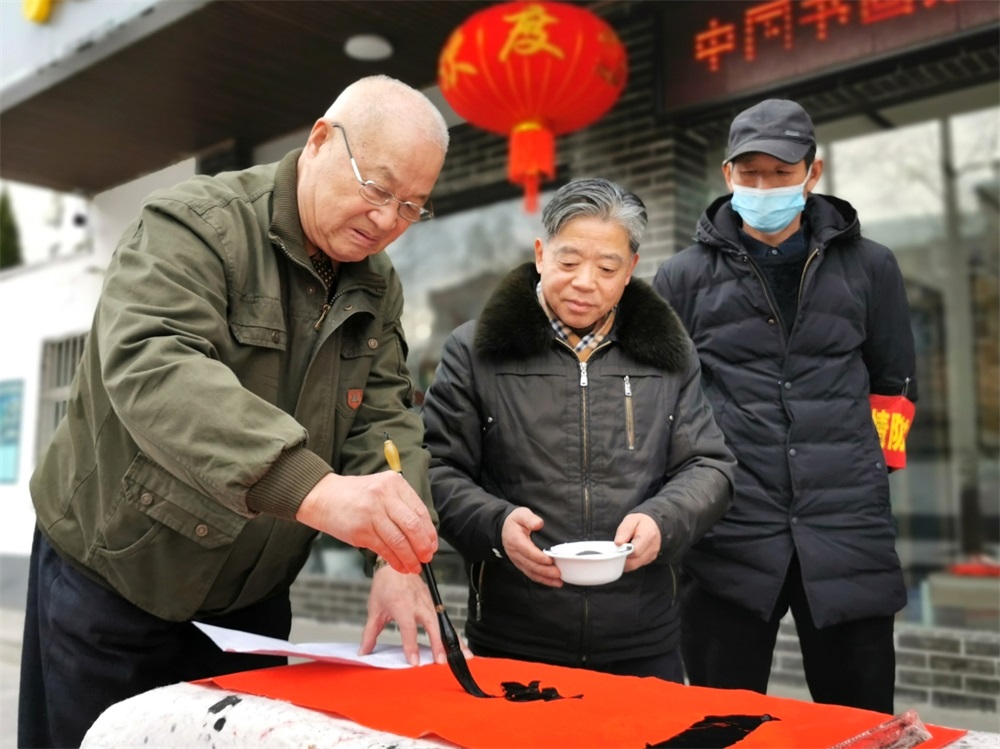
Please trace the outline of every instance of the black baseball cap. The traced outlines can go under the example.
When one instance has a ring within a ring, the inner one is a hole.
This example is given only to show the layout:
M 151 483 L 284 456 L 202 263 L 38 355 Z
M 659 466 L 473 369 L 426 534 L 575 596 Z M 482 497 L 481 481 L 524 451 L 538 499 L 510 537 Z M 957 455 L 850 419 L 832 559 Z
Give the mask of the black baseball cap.
M 790 164 L 795 164 L 803 160 L 810 149 L 816 146 L 813 124 L 807 112 L 794 101 L 780 99 L 767 99 L 745 110 L 736 116 L 730 127 L 728 152 L 724 164 L 742 155 L 757 152 L 766 154 Z

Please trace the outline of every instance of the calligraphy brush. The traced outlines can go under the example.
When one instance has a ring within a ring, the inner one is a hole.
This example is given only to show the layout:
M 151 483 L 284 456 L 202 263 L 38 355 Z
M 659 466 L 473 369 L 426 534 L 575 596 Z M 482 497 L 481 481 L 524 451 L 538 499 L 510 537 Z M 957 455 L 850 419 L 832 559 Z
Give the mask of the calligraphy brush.
M 441 636 L 445 644 L 447 660 L 450 670 L 467 693 L 475 697 L 486 698 L 493 697 L 478 686 L 470 671 L 457 634 L 443 604 L 433 571 L 429 563 L 422 563 L 422 571 L 429 589 L 437 615 Z M 398 450 L 386 432 L 385 436 L 384 449 L 385 457 L 391 469 L 402 475 L 402 468 Z

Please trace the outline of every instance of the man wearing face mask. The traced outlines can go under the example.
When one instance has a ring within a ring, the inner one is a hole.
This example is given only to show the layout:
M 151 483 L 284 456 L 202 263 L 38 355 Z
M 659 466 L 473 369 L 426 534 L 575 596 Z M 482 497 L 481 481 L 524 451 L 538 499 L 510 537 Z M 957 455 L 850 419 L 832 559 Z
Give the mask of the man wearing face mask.
M 695 342 L 702 365 L 703 386 L 737 463 L 735 499 L 727 514 L 685 556 L 682 595 L 682 654 L 691 684 L 766 692 L 779 622 L 790 608 L 797 628 L 808 686 L 815 701 L 893 713 L 895 662 L 892 622 L 906 600 L 889 501 L 888 470 L 869 402 L 870 395 L 916 399 L 914 343 L 902 276 L 891 250 L 863 237 L 855 208 L 839 198 L 811 193 L 823 172 L 810 117 L 796 102 L 768 99 L 740 113 L 732 123 L 723 173 L 731 193 L 714 201 L 699 220 L 695 244 L 666 261 L 657 272 L 653 287 L 675 308 Z

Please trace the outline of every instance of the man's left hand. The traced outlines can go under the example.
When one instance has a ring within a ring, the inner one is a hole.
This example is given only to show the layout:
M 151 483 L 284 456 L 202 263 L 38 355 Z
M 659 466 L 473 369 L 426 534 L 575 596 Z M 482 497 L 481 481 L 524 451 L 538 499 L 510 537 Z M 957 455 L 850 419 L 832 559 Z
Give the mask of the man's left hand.
M 418 626 L 422 626 L 427 633 L 435 662 L 442 664 L 447 662 L 446 650 L 441 638 L 437 617 L 427 586 L 420 575 L 399 573 L 387 565 L 374 572 L 368 603 L 368 618 L 362 635 L 359 654 L 366 655 L 373 651 L 378 636 L 390 621 L 395 621 L 400 633 L 404 654 L 408 663 L 414 666 L 419 665 Z M 471 656 L 463 642 L 466 658 Z

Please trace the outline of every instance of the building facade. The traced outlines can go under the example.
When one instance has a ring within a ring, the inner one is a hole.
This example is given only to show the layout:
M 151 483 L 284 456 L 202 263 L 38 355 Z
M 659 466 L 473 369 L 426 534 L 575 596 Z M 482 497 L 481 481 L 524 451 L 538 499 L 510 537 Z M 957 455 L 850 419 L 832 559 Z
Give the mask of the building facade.
M 729 122 L 737 111 L 764 97 L 797 98 L 813 114 L 826 170 L 817 191 L 837 194 L 856 205 L 865 234 L 893 248 L 905 277 L 917 347 L 920 402 L 910 437 L 908 468 L 891 476 L 892 503 L 911 600 L 899 619 L 907 624 L 997 632 L 1000 603 L 995 579 L 955 574 L 954 564 L 997 555 L 1000 532 L 1000 229 L 1000 87 L 997 3 L 986 0 L 861 0 L 857 2 L 580 2 L 610 23 L 628 49 L 629 79 L 620 100 L 599 122 L 557 140 L 557 174 L 541 193 L 577 177 L 603 176 L 621 183 L 644 198 L 651 218 L 636 272 L 649 279 L 663 260 L 688 245 L 700 213 L 725 187 L 720 170 Z M 121 183 L 75 186 L 89 198 L 90 250 L 0 274 L 0 311 L 11 333 L 0 367 L 5 471 L 0 490 L 6 520 L 0 535 L 3 568 L 17 571 L 29 548 L 33 517 L 26 482 L 54 424 L 100 289 L 101 276 L 119 236 L 147 192 L 200 172 L 276 158 L 301 143 L 323 104 L 280 133 L 236 138 L 237 117 L 229 125 L 235 140 L 193 144 L 179 139 L 167 149 L 179 156 L 153 164 L 138 155 Z M 539 216 L 523 212 L 519 191 L 506 181 L 507 139 L 459 122 L 452 127 L 452 144 L 434 196 L 438 219 L 415 228 L 388 250 L 408 289 L 405 325 L 411 348 L 411 367 L 421 389 L 429 384 L 443 338 L 459 323 L 476 316 L 491 287 L 506 270 L 530 256 Z M 3 153 L 20 146 L 20 118 L 45 120 L 64 102 L 56 94 L 97 74 L 127 76 L 113 65 L 123 56 L 133 68 L 145 49 L 152 70 L 169 75 L 173 61 L 157 59 L 185 39 L 192 45 L 207 38 L 194 23 L 206 14 L 223 12 L 219 3 L 191 3 L 155 28 L 132 29 L 164 4 L 146 1 L 119 33 L 90 34 L 115 48 L 45 85 L 2 80 L 0 92 L 13 91 L 0 110 Z M 364 15 L 366 3 L 243 3 L 243 7 L 280 5 L 286 18 L 329 6 L 332 20 L 379 32 L 379 14 Z M 74 189 L 73 176 L 2 155 L 0 177 Z M 430 91 L 435 81 L 434 65 L 351 64 L 349 79 L 384 71 Z M 19 31 L 36 36 L 69 34 L 56 6 L 46 28 L 20 17 L 3 19 L 3 42 Z M 377 3 L 407 13 L 423 13 L 440 24 L 437 44 L 449 27 L 438 17 L 456 3 Z M 327 573 L 349 579 L 360 574 L 353 557 L 328 544 Z M 995 652 L 984 675 L 987 699 L 1000 692 Z M 265 111 L 292 105 L 276 99 L 257 103 Z M 212 48 L 183 49 L 184 55 L 212 57 Z M 216 93 L 224 99 L 227 76 L 219 72 Z M 324 575 L 321 554 L 308 574 Z M 321 100 L 332 100 L 339 88 L 323 90 Z M 116 154 L 92 152 L 95 163 Z M 140 125 L 122 126 L 123 140 Z M 39 77 L 58 63 L 39 64 Z M 408 39 L 406 49 L 430 42 Z M 422 54 L 433 61 L 440 46 Z

